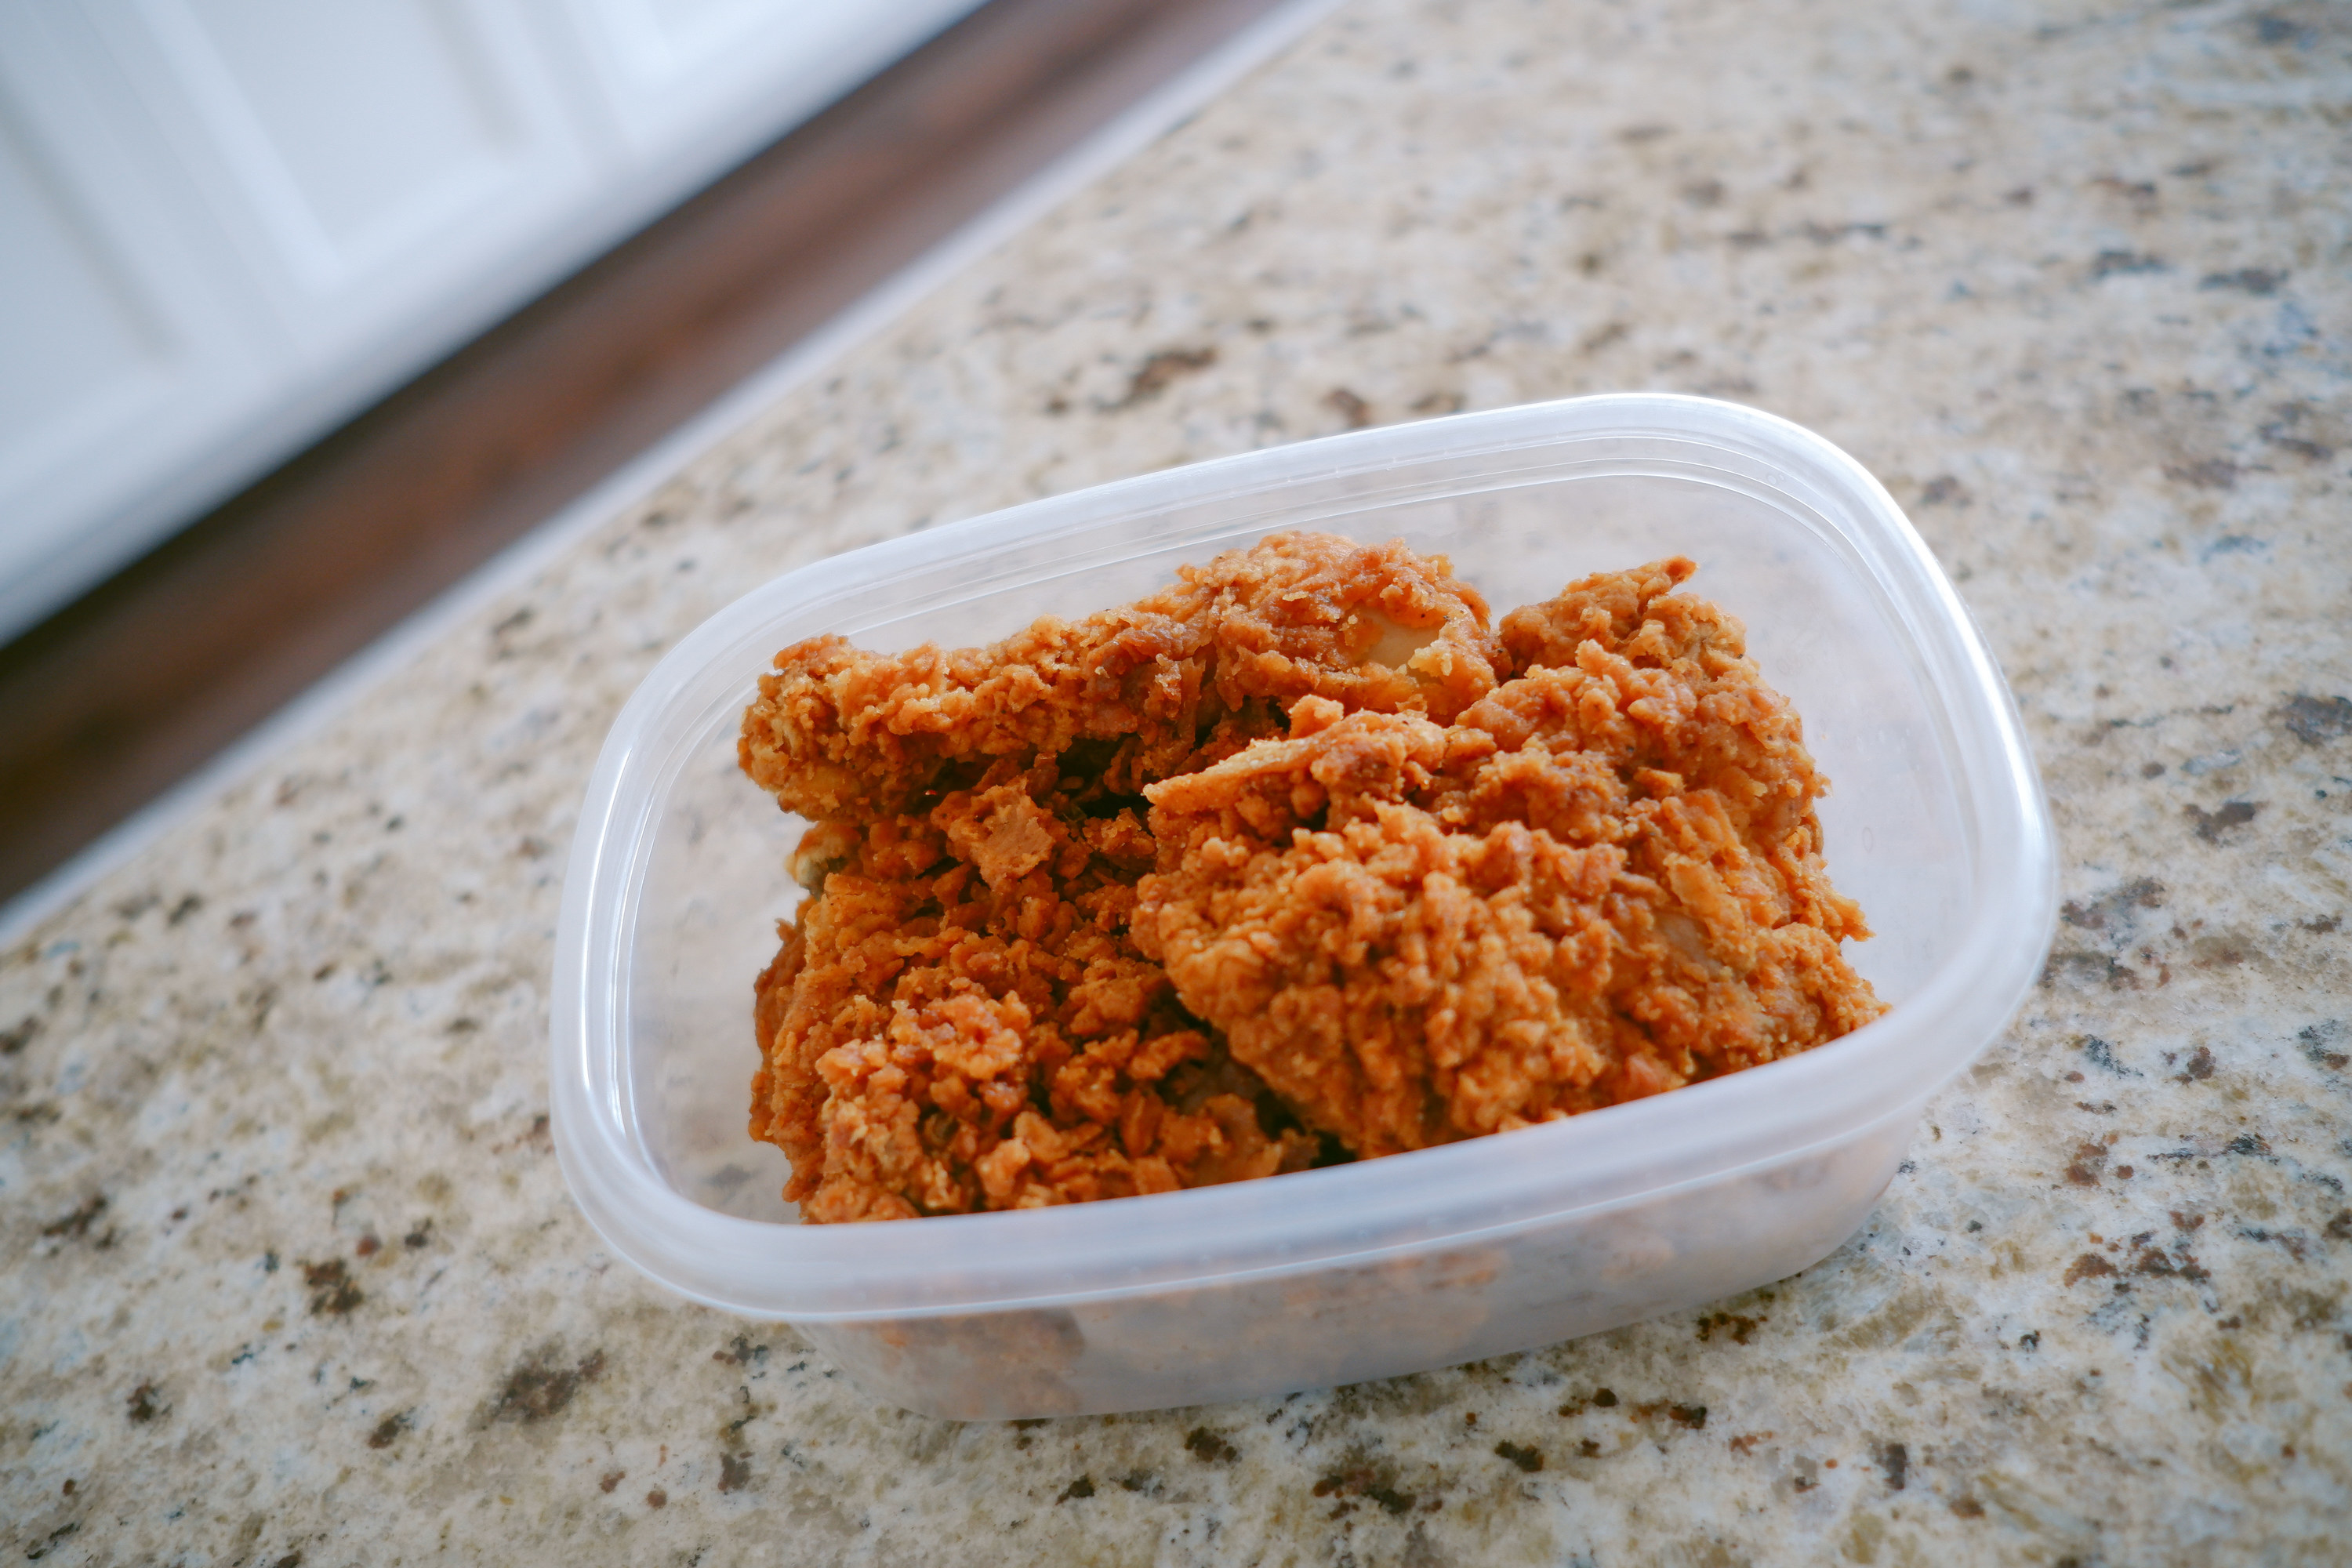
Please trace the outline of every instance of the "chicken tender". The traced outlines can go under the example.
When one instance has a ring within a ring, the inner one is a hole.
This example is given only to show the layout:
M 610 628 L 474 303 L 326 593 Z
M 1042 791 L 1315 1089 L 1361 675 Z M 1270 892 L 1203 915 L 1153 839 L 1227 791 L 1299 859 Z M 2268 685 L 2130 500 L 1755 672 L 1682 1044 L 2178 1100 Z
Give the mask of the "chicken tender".
M 1580 756 L 1562 766 L 1533 745 L 1469 767 L 1467 787 L 1446 788 L 1445 751 L 1463 736 L 1415 720 L 1320 711 L 1310 699 L 1295 714 L 1303 739 L 1263 743 L 1217 767 L 1153 788 L 1162 873 L 1143 879 L 1135 926 L 1140 950 L 1163 961 L 1186 1009 L 1224 1033 L 1230 1050 L 1311 1125 L 1369 1157 L 1552 1120 L 1786 1056 L 1850 1031 L 1881 1009 L 1839 953 L 1839 938 L 1867 936 L 1857 910 L 1829 889 L 1801 827 L 1768 855 L 1744 841 L 1720 795 L 1706 789 L 1636 798 Z M 1548 827 L 1477 810 L 1501 795 L 1552 805 Z
M 1330 535 L 1299 534 L 1220 554 L 1204 567 L 1180 567 L 1175 585 L 1139 603 L 1070 623 L 1048 617 L 989 647 L 944 651 L 929 645 L 895 657 L 863 653 L 838 637 L 820 637 L 782 650 L 746 716 L 738 752 L 743 769 L 790 810 L 814 820 L 865 821 L 903 811 L 962 769 L 975 774 L 995 758 L 1058 755 L 1086 746 L 1088 769 L 1111 794 L 1129 794 L 1284 729 L 1283 711 L 1300 696 L 1319 695 L 1369 711 L 1422 710 L 1445 721 L 1494 689 L 1505 662 L 1482 599 L 1439 557 L 1419 557 L 1399 542 L 1370 547 Z
M 1306 1167 L 1319 1144 L 1278 1108 L 1175 1003 L 1164 971 L 1137 952 L 1126 931 L 1137 874 L 1152 860 L 1152 843 L 1132 810 L 1087 816 L 1048 758 L 1024 773 L 1001 760 L 975 790 L 955 792 L 926 816 L 885 818 L 844 845 L 758 984 L 755 1016 L 765 1058 L 753 1084 L 751 1135 L 782 1146 L 793 1166 L 786 1194 L 812 1221 L 874 1219 L 1029 1206 L 1208 1184 Z

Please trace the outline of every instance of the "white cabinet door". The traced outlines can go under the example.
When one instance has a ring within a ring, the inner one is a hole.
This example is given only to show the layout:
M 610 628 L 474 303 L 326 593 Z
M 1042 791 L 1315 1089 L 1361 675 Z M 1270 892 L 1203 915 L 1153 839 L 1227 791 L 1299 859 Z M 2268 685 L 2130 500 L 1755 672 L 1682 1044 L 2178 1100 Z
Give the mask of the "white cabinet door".
M 600 183 L 526 30 L 500 0 L 86 0 L 79 7 L 124 70 L 159 130 L 163 149 L 207 200 L 307 363 L 328 363 L 371 348 L 394 325 L 410 331 L 510 274 L 515 257 L 576 211 Z
M 637 167 L 728 157 L 793 124 L 979 5 L 980 0 L 540 0 L 533 12 L 550 25 L 551 43 L 577 64 L 567 75 L 594 89 L 592 110 Z
M 971 0 L 0 0 L 0 640 L 8 637 L 665 207 L 971 8 Z
M 290 365 L 290 343 L 249 289 L 239 289 L 236 260 L 195 207 L 142 163 L 140 148 L 122 140 L 120 86 L 89 71 L 32 7 L 0 7 L 0 638 L 5 638 L 150 543 L 153 520 L 125 515 L 124 498 L 156 493 L 221 467 L 223 432 L 252 413 Z

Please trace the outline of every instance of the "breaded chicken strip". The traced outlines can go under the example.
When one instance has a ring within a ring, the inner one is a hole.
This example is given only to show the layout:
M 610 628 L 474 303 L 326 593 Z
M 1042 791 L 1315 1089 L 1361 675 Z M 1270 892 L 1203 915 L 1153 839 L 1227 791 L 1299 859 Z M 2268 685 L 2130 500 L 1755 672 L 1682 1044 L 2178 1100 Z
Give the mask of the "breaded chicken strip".
M 1859 910 L 1828 885 L 1812 802 L 1824 791 L 1786 700 L 1761 683 L 1736 618 L 1674 590 L 1695 568 L 1677 558 L 1577 583 L 1556 600 L 1507 616 L 1503 636 L 1516 676 L 1444 726 L 1413 715 L 1354 712 L 1316 697 L 1294 704 L 1290 738 L 1262 741 L 1213 766 L 1148 786 L 1157 871 L 1140 881 L 1133 930 L 1140 951 L 1163 962 L 1183 1007 L 1224 1034 L 1230 1049 L 1307 1122 L 1369 1157 L 1561 1117 L 1788 1055 L 1850 1031 L 1884 1009 L 1838 952 L 1841 938 L 1867 936 Z
M 1482 601 L 1441 558 L 1313 533 L 1280 536 L 1179 571 L 1175 585 L 1141 602 L 1071 623 L 1048 617 L 989 647 L 875 655 L 827 636 L 783 649 L 746 715 L 738 752 L 743 768 L 787 809 L 814 820 L 862 824 L 910 809 L 920 797 L 967 783 L 996 758 L 1029 759 L 1087 748 L 1088 769 L 1110 794 L 1124 795 L 1284 729 L 1282 710 L 1303 695 L 1333 698 L 1352 710 L 1423 711 L 1444 722 L 1494 689 L 1505 659 Z
M 1188 568 L 1164 594 L 1072 625 L 1049 618 L 992 647 L 876 657 L 824 637 L 784 650 L 745 718 L 739 757 L 784 807 L 819 819 L 795 852 L 794 876 L 822 894 L 803 907 L 756 991 L 762 1064 L 754 1085 L 751 1134 L 782 1146 L 794 1168 L 788 1194 L 812 1220 L 874 1218 L 1034 1205 L 1233 1180 L 1306 1165 L 1321 1145 L 1174 1002 L 1163 972 L 1136 952 L 1126 929 L 1136 879 L 1152 862 L 1139 790 L 1148 781 L 1209 763 L 1285 727 L 1282 702 L 1321 691 L 1369 710 L 1456 711 L 1492 690 L 1503 656 L 1480 600 L 1441 559 L 1313 533 L 1276 538 Z
M 811 1221 L 874 1219 L 1032 1206 L 1208 1184 L 1306 1167 L 1319 1148 L 1176 1004 L 1162 970 L 1136 952 L 1126 929 L 1135 879 L 1152 858 L 1152 844 L 1132 810 L 1090 816 L 1065 789 L 1052 757 L 1026 771 L 1001 760 L 973 790 L 954 792 L 927 815 L 889 817 L 832 847 L 821 896 L 804 904 L 756 989 L 755 1018 L 763 1055 L 753 1086 L 751 1134 L 782 1147 L 793 1167 L 786 1194 Z

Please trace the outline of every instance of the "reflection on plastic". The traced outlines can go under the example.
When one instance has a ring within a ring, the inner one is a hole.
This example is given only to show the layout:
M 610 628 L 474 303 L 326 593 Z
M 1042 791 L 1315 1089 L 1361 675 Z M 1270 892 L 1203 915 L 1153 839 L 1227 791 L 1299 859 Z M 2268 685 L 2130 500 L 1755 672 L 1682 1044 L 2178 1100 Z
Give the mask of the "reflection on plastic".
M 1906 1116 L 1836 1147 L 1628 1204 L 1525 1226 L 1465 1244 L 1443 1243 L 1307 1271 L 1228 1280 L 1059 1308 L 803 1326 L 801 1332 L 867 1392 L 914 1410 L 956 1419 L 1000 1419 L 1193 1405 L 1344 1384 L 1525 1350 L 1686 1307 L 1788 1276 L 1826 1255 L 1862 1225 L 1901 1160 L 1912 1125 Z

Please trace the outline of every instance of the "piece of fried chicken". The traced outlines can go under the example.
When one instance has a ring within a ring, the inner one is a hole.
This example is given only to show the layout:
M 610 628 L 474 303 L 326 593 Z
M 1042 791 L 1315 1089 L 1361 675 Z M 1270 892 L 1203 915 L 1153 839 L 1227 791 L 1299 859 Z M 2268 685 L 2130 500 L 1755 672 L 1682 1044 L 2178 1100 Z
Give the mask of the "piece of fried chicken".
M 877 657 L 828 637 L 784 649 L 744 719 L 740 760 L 785 808 L 817 819 L 795 854 L 794 875 L 822 893 L 803 907 L 755 994 L 762 1062 L 753 1087 L 751 1136 L 780 1144 L 793 1165 L 787 1194 L 811 1220 L 866 1219 L 1024 1206 L 1199 1185 L 1304 1167 L 1322 1145 L 1175 1002 L 1164 971 L 1136 950 L 1128 928 L 1136 881 L 1155 858 L 1139 789 L 1284 732 L 1286 706 L 1315 695 L 1365 711 L 1454 714 L 1493 690 L 1506 658 L 1481 601 L 1439 557 L 1304 533 L 1221 554 L 1159 595 L 1072 624 L 1048 618 L 991 647 Z
M 1179 571 L 1176 584 L 1142 601 L 1071 623 L 1047 617 L 988 647 L 945 650 L 928 645 L 897 656 L 861 652 L 838 637 L 818 637 L 782 650 L 747 713 L 738 748 L 742 768 L 791 811 L 818 822 L 869 823 L 971 781 L 993 760 L 1078 752 L 1108 794 L 1127 795 L 1285 730 L 1284 710 L 1303 695 L 1332 698 L 1351 710 L 1421 711 L 1444 722 L 1494 689 L 1506 659 L 1478 594 L 1454 577 L 1445 558 L 1416 555 L 1399 542 L 1372 547 L 1328 534 L 1282 535 Z
M 1158 869 L 1140 882 L 1133 931 L 1141 952 L 1164 963 L 1179 1000 L 1307 1121 L 1365 1157 L 1549 1121 L 1782 1057 L 1844 1034 L 1884 1010 L 1838 946 L 1868 934 L 1858 909 L 1827 882 L 1813 803 L 1824 791 L 1786 700 L 1762 684 L 1737 620 L 1703 600 L 1673 592 L 1696 568 L 1681 558 L 1589 579 L 1504 621 L 1510 679 L 1444 725 L 1415 715 L 1356 712 L 1316 696 L 1294 704 L 1289 738 L 1262 741 L 1207 768 L 1147 786 Z
M 1136 952 L 1126 928 L 1137 876 L 1152 860 L 1152 842 L 1132 810 L 1087 816 L 1048 757 L 1024 773 L 1001 761 L 976 790 L 955 792 L 929 814 L 877 822 L 844 847 L 756 987 L 755 1016 L 764 1058 L 752 1087 L 751 1135 L 782 1146 L 793 1168 L 786 1194 L 811 1221 L 876 1219 L 1030 1206 L 1210 1184 L 1306 1167 L 1319 1148 L 1202 1029 L 1177 1005 L 1163 971 Z

